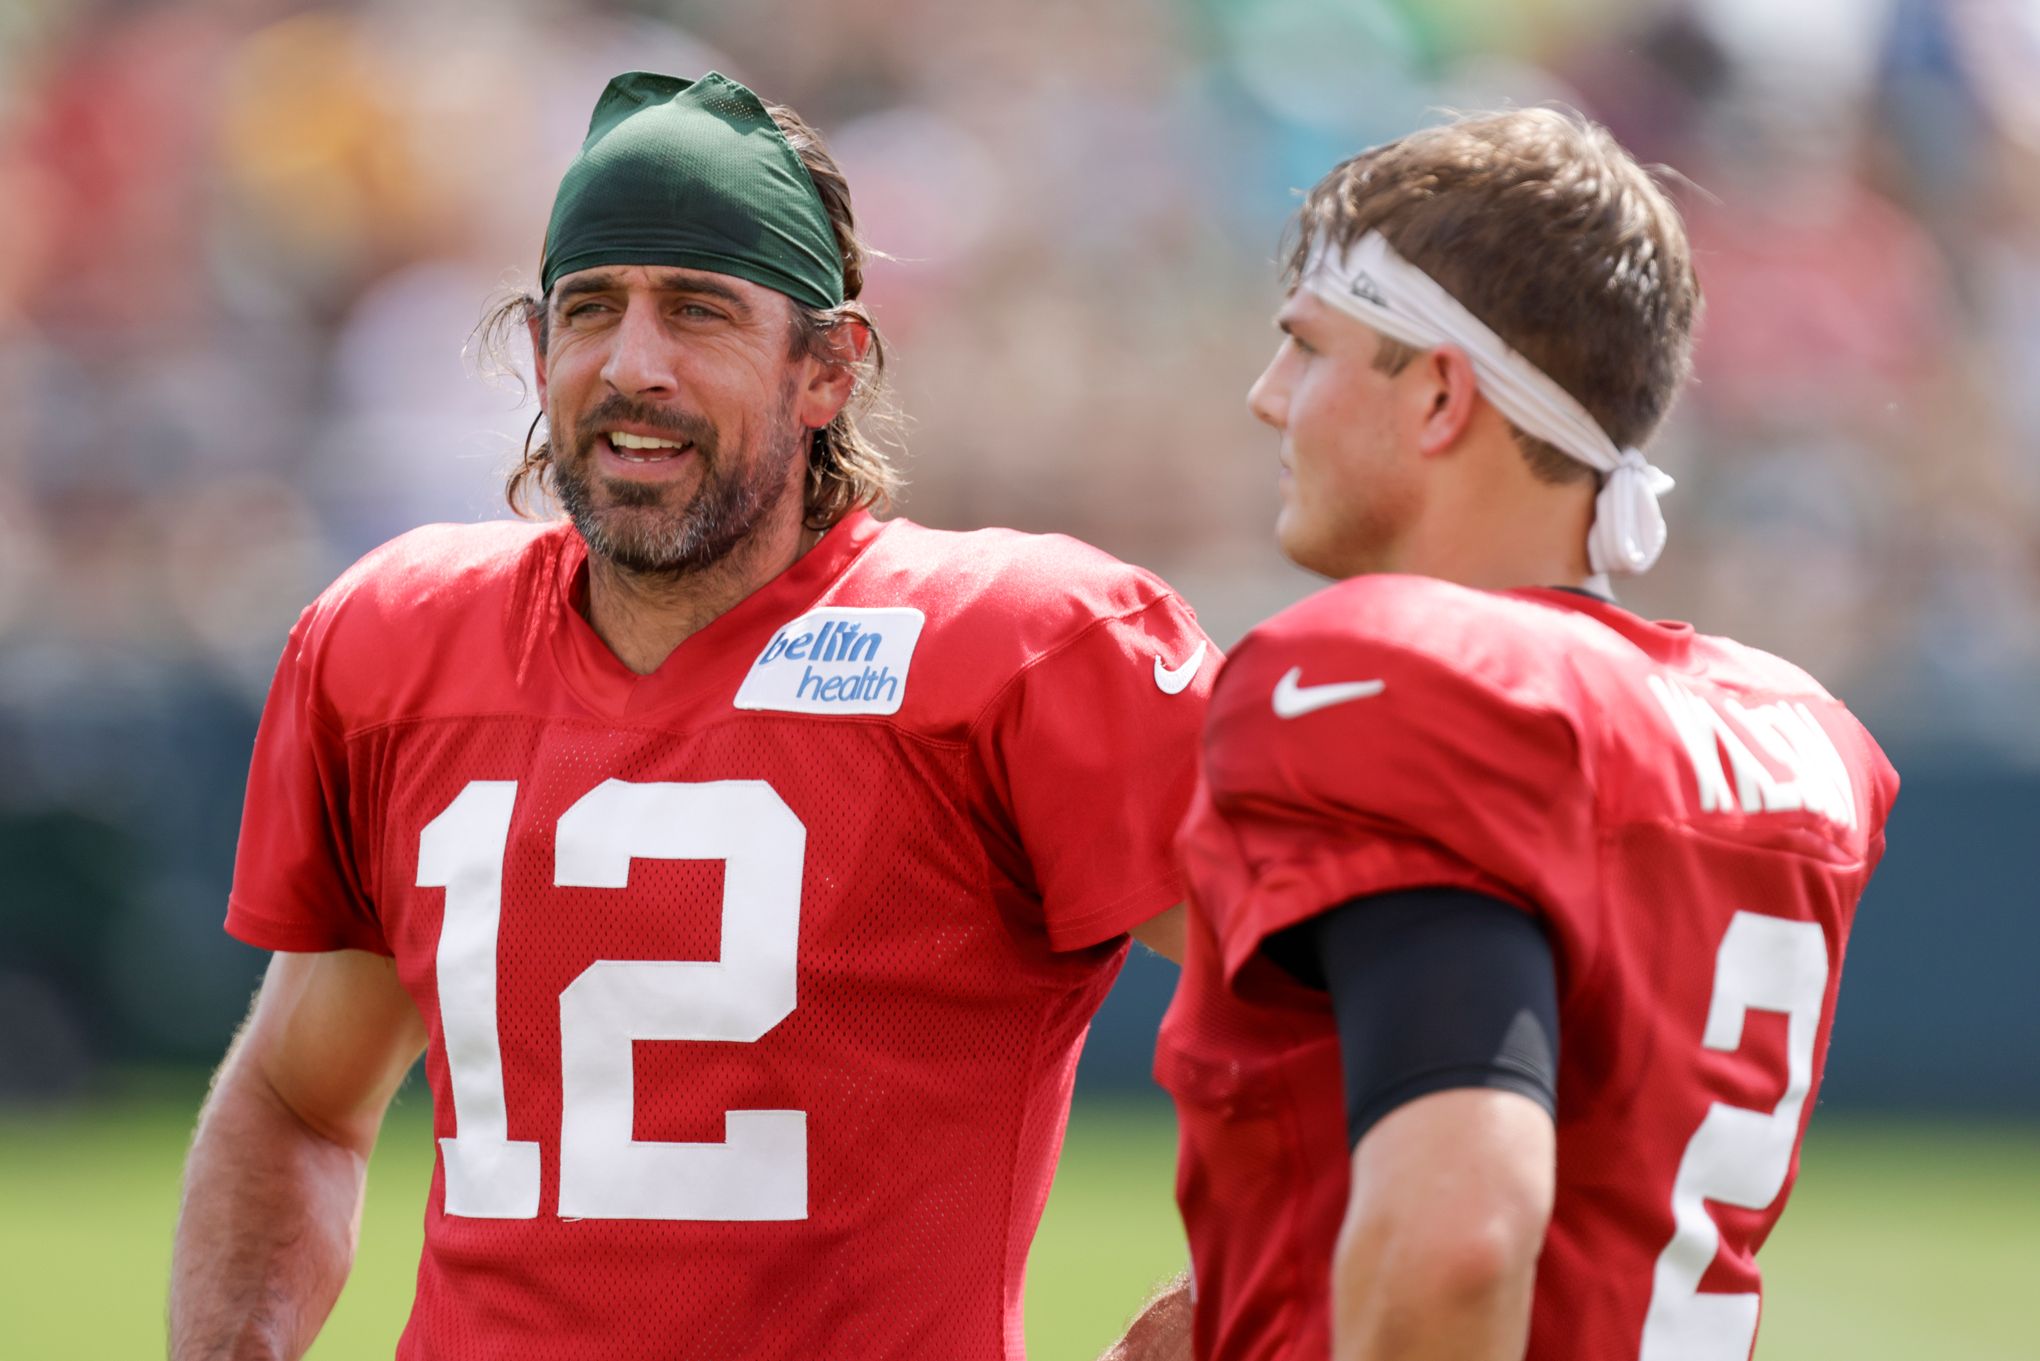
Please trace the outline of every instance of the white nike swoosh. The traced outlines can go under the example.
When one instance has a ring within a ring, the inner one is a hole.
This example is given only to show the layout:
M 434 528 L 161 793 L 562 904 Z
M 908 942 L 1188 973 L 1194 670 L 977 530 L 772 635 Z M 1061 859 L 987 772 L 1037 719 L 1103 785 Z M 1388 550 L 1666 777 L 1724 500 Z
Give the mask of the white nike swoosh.
M 1301 667 L 1294 667 L 1279 679 L 1272 698 L 1274 712 L 1279 718 L 1293 719 L 1330 706 L 1378 695 L 1385 689 L 1385 682 L 1379 679 L 1321 684 L 1306 687 L 1300 684 Z
M 1155 683 L 1162 692 L 1169 695 L 1179 694 L 1187 688 L 1202 663 L 1208 648 L 1208 641 L 1201 641 L 1188 659 L 1177 668 L 1171 669 L 1166 666 L 1162 657 L 1157 655 L 1155 659 L 1154 672 Z

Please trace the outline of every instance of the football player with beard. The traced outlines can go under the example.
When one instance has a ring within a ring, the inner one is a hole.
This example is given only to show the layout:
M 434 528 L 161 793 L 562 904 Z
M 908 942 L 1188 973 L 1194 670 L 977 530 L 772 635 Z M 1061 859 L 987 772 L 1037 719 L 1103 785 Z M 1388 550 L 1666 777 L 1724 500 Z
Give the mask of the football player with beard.
M 875 516 L 894 474 L 855 422 L 883 351 L 858 298 L 864 261 L 843 176 L 806 124 L 716 73 L 693 82 L 639 72 L 612 81 L 555 202 L 537 295 L 498 317 L 529 325 L 547 434 L 512 475 L 511 494 L 550 490 L 564 520 L 421 528 L 369 554 L 306 609 L 284 651 L 254 753 L 227 930 L 277 954 L 200 1118 L 177 1236 L 170 1315 L 173 1358 L 297 1357 L 311 1344 L 349 1270 L 368 1156 L 402 1075 L 424 1053 L 439 1151 L 403 1358 L 1020 1358 L 1023 1268 L 1060 1145 L 1080 1043 L 1134 933 L 1172 957 L 1180 950 L 1180 884 L 1168 847 L 1192 786 L 1195 740 L 1218 654 L 1166 584 L 1073 540 L 996 531 L 943 533 Z

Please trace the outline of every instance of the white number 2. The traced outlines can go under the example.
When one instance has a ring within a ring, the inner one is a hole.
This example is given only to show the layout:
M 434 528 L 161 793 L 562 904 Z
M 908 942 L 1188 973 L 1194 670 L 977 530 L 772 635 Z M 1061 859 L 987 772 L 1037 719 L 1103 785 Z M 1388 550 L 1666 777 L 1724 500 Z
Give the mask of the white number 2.
M 1746 1361 L 1753 1345 L 1760 1308 L 1757 1294 L 1700 1293 L 1699 1283 L 1719 1250 L 1719 1230 L 1704 1204 L 1706 1199 L 1754 1210 L 1768 1207 L 1783 1189 L 1797 1138 L 1803 1104 L 1811 1086 L 1814 1049 L 1829 970 L 1826 942 L 1818 924 L 1738 911 L 1719 948 L 1703 1046 L 1727 1053 L 1740 1048 L 1745 1015 L 1754 1009 L 1787 1015 L 1787 1082 L 1776 1109 L 1767 1113 L 1715 1102 L 1686 1146 L 1673 1186 L 1674 1234 L 1658 1258 L 1638 1361 Z
M 806 1114 L 795 1110 L 729 1110 L 720 1144 L 634 1140 L 633 1040 L 755 1042 L 793 1011 L 805 827 L 774 790 L 761 781 L 637 784 L 610 779 L 576 802 L 557 822 L 555 885 L 624 889 L 633 858 L 725 861 L 720 957 L 713 961 L 595 961 L 560 994 L 562 1111 L 559 1212 L 564 1217 L 713 1220 L 797 1220 L 807 1215 Z M 435 971 L 457 1134 L 441 1140 L 447 1214 L 481 1218 L 533 1218 L 538 1213 L 539 1144 L 508 1139 L 505 1087 L 497 1025 L 497 947 L 504 861 L 516 791 L 515 782 L 473 781 L 422 831 L 417 885 L 447 891 Z

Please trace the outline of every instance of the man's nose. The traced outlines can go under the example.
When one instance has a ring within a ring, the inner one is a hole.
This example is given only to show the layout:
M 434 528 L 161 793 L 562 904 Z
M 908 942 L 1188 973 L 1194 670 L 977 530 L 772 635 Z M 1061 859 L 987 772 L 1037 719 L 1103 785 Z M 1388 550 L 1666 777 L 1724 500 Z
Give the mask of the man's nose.
M 618 392 L 630 396 L 667 397 L 677 395 L 678 381 L 675 364 L 677 347 L 661 326 L 656 307 L 650 300 L 630 299 L 625 305 L 623 314 L 612 333 L 610 349 L 600 374 L 604 381 Z
M 1247 402 L 1250 412 L 1259 420 L 1278 430 L 1286 428 L 1288 397 L 1287 386 L 1280 379 L 1277 372 L 1281 362 L 1278 356 L 1259 377 L 1248 391 Z

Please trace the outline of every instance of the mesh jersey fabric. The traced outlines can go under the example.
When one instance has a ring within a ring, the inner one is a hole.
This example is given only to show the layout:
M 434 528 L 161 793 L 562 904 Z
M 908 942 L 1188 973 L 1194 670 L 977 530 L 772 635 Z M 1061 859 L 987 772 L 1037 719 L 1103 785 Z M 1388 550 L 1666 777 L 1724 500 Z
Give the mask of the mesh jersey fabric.
M 1188 608 L 1153 577 L 1067 539 L 1003 533 L 948 534 L 855 514 L 774 581 L 690 639 L 652 676 L 633 676 L 601 644 L 571 602 L 585 587 L 585 548 L 567 525 L 432 527 L 378 549 L 319 598 L 292 632 L 257 739 L 227 928 L 244 942 L 279 950 L 369 949 L 390 955 L 428 1026 L 427 1070 L 441 1152 L 426 1209 L 426 1244 L 400 1358 L 1019 1358 L 1024 1257 L 1046 1195 L 1085 1027 L 1123 959 L 1126 930 L 1181 898 L 1168 840 L 1193 785 L 1195 738 L 1215 659 L 1178 695 L 1156 685 L 1156 657 L 1175 667 L 1206 642 Z M 926 615 L 896 714 L 837 715 L 732 707 L 780 626 L 813 610 L 917 608 Z M 689 1169 L 677 1212 L 673 1177 L 630 1170 L 680 1144 Z M 767 1124 L 780 1145 L 734 1151 Z
M 1184 974 L 1163 1026 L 1155 1071 L 1178 1107 L 1182 1143 L 1178 1187 L 1197 1279 L 1196 1354 L 1201 1358 L 1322 1358 L 1330 1347 L 1327 1281 L 1350 1180 L 1338 1041 L 1325 993 L 1298 985 L 1259 949 L 1269 935 L 1357 896 L 1432 885 L 1469 888 L 1537 914 L 1553 944 L 1561 984 L 1556 1206 L 1539 1264 L 1529 1361 L 1747 1355 L 1760 1281 L 1754 1255 L 1783 1207 L 1824 1057 L 1844 948 L 1859 896 L 1878 859 L 1897 777 L 1866 731 L 1806 674 L 1770 656 L 1565 591 L 1479 592 L 1424 578 L 1381 576 L 1339 583 L 1266 622 L 1235 649 L 1213 695 L 1199 788 L 1178 839 L 1193 903 Z M 1745 1204 L 1715 1203 L 1721 1169 L 1700 1153 L 1737 1122 L 1722 1164 L 1746 1169 L 1775 1157 L 1776 1184 L 1735 1190 Z M 1380 680 L 1372 694 L 1317 687 Z M 1765 1158 L 1740 1157 L 1755 1136 Z

